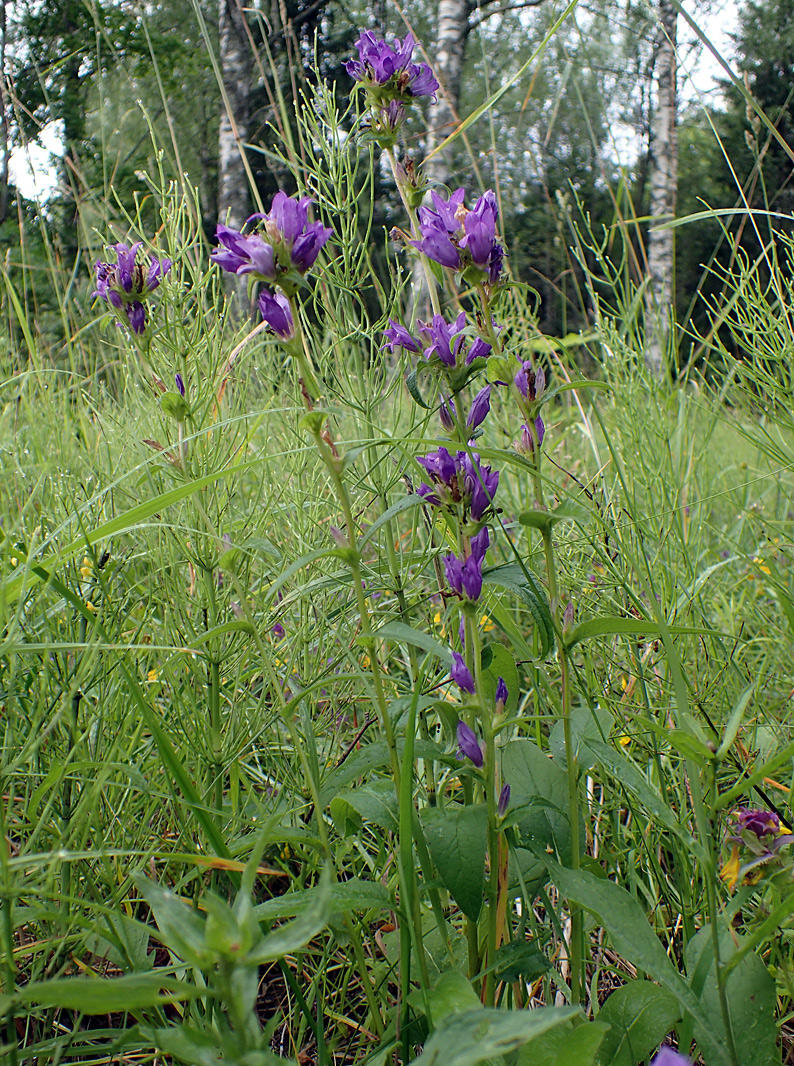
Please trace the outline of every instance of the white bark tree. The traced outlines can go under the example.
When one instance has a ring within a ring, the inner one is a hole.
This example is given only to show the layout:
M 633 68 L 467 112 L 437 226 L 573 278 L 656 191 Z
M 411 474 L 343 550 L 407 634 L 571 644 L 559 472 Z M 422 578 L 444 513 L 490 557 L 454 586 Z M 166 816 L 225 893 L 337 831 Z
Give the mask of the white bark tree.
M 246 23 L 240 0 L 219 0 L 219 52 L 223 83 L 223 102 L 219 127 L 218 196 L 218 221 L 237 229 L 241 227 L 250 213 L 250 196 L 248 176 L 245 165 L 245 144 L 249 134 L 249 95 L 252 87 L 253 59 Z M 229 290 L 238 293 L 240 308 L 246 303 L 246 279 L 226 274 Z
M 646 345 L 645 350 L 645 363 L 656 376 L 663 376 L 667 368 L 667 358 L 674 327 L 674 303 L 675 229 L 656 229 L 659 223 L 673 219 L 675 213 L 678 170 L 677 129 L 677 60 L 676 53 L 677 11 L 672 0 L 658 0 L 659 26 L 655 64 L 656 98 L 651 130 L 649 179 L 650 193 L 650 223 L 647 247 L 648 281 L 645 296 Z

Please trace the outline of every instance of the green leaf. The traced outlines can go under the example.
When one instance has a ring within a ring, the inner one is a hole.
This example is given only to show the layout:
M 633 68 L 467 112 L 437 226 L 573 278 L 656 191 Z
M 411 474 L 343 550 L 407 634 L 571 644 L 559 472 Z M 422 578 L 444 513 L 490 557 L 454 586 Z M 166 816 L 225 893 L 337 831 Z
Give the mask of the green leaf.
M 156 971 L 151 973 L 130 975 L 114 978 L 60 978 L 49 981 L 32 981 L 19 990 L 15 997 L 17 1002 L 39 1006 L 75 1010 L 91 1016 L 133 1010 L 172 1003 L 208 995 L 207 989 L 197 987 Z
M 445 886 L 466 916 L 476 922 L 482 908 L 487 835 L 487 811 L 484 805 L 468 806 L 452 805 L 445 808 L 427 808 L 421 812 L 421 820 L 431 857 Z
M 246 955 L 246 963 L 253 965 L 260 965 L 280 959 L 301 949 L 312 939 L 319 934 L 328 923 L 333 913 L 332 884 L 328 872 L 324 871 L 319 882 L 314 888 L 307 890 L 309 896 L 305 909 L 292 921 L 266 934 L 262 941 Z M 258 919 L 262 917 L 257 908 L 254 913 Z
M 731 1026 L 740 1066 L 779 1066 L 781 1060 L 777 1045 L 777 1028 L 775 1023 L 776 993 L 775 983 L 759 955 L 748 952 L 728 975 L 725 990 Z M 726 1036 L 715 973 L 712 930 L 707 925 L 687 944 L 686 963 L 692 989 L 698 996 L 709 1023 L 708 1034 L 696 1033 L 705 1060 L 710 1064 L 714 1057 L 713 1044 L 715 1039 L 724 1040 Z M 732 929 L 725 925 L 720 928 L 720 956 L 723 966 L 741 946 Z
M 401 498 L 387 509 L 362 535 L 358 543 L 360 549 L 384 526 L 391 522 L 394 518 L 406 511 L 414 509 L 422 505 L 423 501 L 422 497 L 418 495 L 410 495 Z
M 594 915 L 607 932 L 616 951 L 650 976 L 674 996 L 682 1010 L 690 1014 L 694 1022 L 698 1041 L 703 1037 L 709 1039 L 709 1066 L 728 1066 L 730 1061 L 726 1045 L 720 1036 L 712 1038 L 713 1031 L 708 1017 L 696 995 L 675 968 L 637 900 L 618 884 L 584 870 L 574 871 L 550 862 L 549 867 L 553 879 L 563 896 Z
M 536 626 L 541 646 L 540 657 L 544 658 L 549 654 L 554 642 L 554 628 L 547 598 L 542 588 L 532 575 L 516 563 L 508 563 L 483 571 L 483 583 L 504 588 L 512 592 L 529 608 Z
M 449 970 L 441 975 L 433 988 L 428 994 L 428 999 L 433 1025 L 437 1027 L 443 1019 L 452 1015 L 482 1009 L 482 1005 L 478 996 L 467 977 L 457 970 Z
M 610 995 L 598 1015 L 598 1020 L 608 1024 L 610 1028 L 601 1045 L 597 1060 L 601 1066 L 634 1066 L 648 1058 L 680 1019 L 681 1013 L 676 1000 L 668 991 L 646 980 L 635 980 L 619 988 Z
M 333 815 L 333 805 L 338 799 L 346 802 L 367 822 L 373 823 L 386 830 L 396 832 L 398 828 L 398 805 L 393 780 L 380 780 L 367 783 L 360 787 L 343 793 L 332 801 L 331 809 Z
M 486 644 L 483 650 L 483 654 L 487 649 L 490 657 L 486 667 L 483 655 L 483 681 L 484 695 L 490 706 L 494 706 L 496 690 L 499 678 L 503 678 L 508 689 L 508 697 L 506 708 L 508 713 L 513 713 L 517 710 L 521 684 L 514 658 L 506 646 L 499 643 Z
M 496 955 L 496 964 L 495 971 L 498 979 L 512 983 L 522 978 L 527 981 L 532 981 L 541 976 L 551 968 L 551 964 L 547 958 L 532 942 L 523 940 L 513 940 L 499 948 Z
M 158 928 L 158 938 L 184 961 L 200 968 L 212 963 L 212 954 L 205 944 L 205 919 L 189 903 L 170 890 L 138 873 L 131 876 L 140 895 L 149 904 Z
M 581 769 L 590 769 L 583 762 L 583 751 L 589 740 L 598 740 L 609 735 L 613 721 L 612 714 L 606 709 L 599 706 L 592 710 L 588 704 L 581 704 L 572 710 L 570 722 L 575 758 L 582 764 Z M 549 747 L 556 762 L 562 766 L 567 766 L 567 761 L 564 734 L 565 730 L 564 721 L 560 718 L 555 724 L 549 736 Z
M 600 1046 L 608 1027 L 600 1022 L 596 1021 L 573 1026 L 570 1022 L 556 1027 L 538 1037 L 519 1051 L 515 1066 L 593 1066 Z
M 592 637 L 623 635 L 641 637 L 662 637 L 662 627 L 659 622 L 647 620 L 614 616 L 600 616 L 582 623 L 571 631 L 566 642 L 567 647 L 571 649 L 577 644 Z M 700 635 L 727 636 L 718 632 L 700 627 L 682 627 L 670 626 L 666 629 L 673 635 Z
M 579 1012 L 577 1007 L 546 1007 L 525 1011 L 509 1011 L 483 1008 L 449 1016 L 435 1028 L 421 1055 L 413 1061 L 413 1066 L 474 1066 L 484 1060 L 503 1056 L 513 1051 L 556 1026 L 561 1025 Z
M 423 398 L 418 383 L 418 367 L 409 373 L 406 377 L 406 386 L 410 395 L 418 405 L 426 410 L 430 410 L 431 406 L 426 403 Z
M 373 635 L 375 639 L 387 639 L 395 642 L 414 645 L 429 653 L 435 654 L 446 668 L 451 668 L 452 664 L 451 652 L 448 646 L 435 639 L 426 633 L 400 622 L 390 622 L 378 628 Z M 358 638 L 358 642 L 362 643 L 362 638 Z
M 190 414 L 190 407 L 186 400 L 179 393 L 167 391 L 160 396 L 160 404 L 163 414 L 174 419 L 179 422 L 185 422 Z
M 511 802 L 512 814 L 508 819 L 517 829 L 519 836 L 519 850 L 529 848 L 533 858 L 527 853 L 515 855 L 515 860 L 521 864 L 525 882 L 537 882 L 545 877 L 545 855 L 557 856 L 564 863 L 570 862 L 571 852 L 571 831 L 567 810 L 567 777 L 565 772 L 542 752 L 538 745 L 529 740 L 514 740 L 504 746 L 502 760 L 503 777 L 511 786 Z
M 340 916 L 349 911 L 380 910 L 389 909 L 393 906 L 393 901 L 387 889 L 381 883 L 362 881 L 357 878 L 332 885 L 329 895 L 329 915 Z M 260 920 L 273 920 L 302 914 L 312 905 L 314 889 L 307 889 L 278 896 L 254 907 L 254 915 Z
M 556 523 L 563 521 L 573 521 L 584 525 L 590 520 L 591 515 L 587 507 L 573 500 L 568 500 L 563 502 L 557 507 L 550 511 L 536 509 L 519 515 L 519 522 L 526 527 L 542 529 L 551 527 Z

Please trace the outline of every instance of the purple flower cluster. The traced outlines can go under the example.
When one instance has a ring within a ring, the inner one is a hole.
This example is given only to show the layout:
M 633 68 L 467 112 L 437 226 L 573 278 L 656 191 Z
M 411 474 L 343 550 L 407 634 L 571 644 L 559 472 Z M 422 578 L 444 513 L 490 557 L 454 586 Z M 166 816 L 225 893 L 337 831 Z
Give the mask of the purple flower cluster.
M 499 472 L 481 464 L 478 454 L 460 451 L 453 457 L 447 449 L 442 446 L 435 451 L 417 459 L 430 479 L 431 484 L 421 483 L 418 492 L 427 502 L 435 506 L 457 507 L 460 503 L 473 521 L 480 522 L 491 505 L 498 486 Z
M 408 33 L 402 43 L 397 37 L 392 44 L 377 38 L 371 31 L 361 31 L 359 39 L 355 44 L 360 58 L 346 61 L 344 65 L 348 74 L 367 89 L 376 100 L 383 101 L 405 99 L 409 101 L 417 97 L 434 95 L 440 86 L 427 63 L 412 63 L 412 57 L 416 43 L 412 34 Z
M 95 265 L 97 287 L 91 295 L 101 298 L 119 311 L 123 311 L 133 332 L 143 334 L 146 328 L 146 310 L 143 301 L 159 286 L 161 279 L 170 271 L 171 259 L 159 260 L 152 256 L 147 270 L 142 263 L 136 263 L 137 252 L 142 246 L 142 242 L 135 242 L 131 247 L 124 242 L 112 246 L 116 254 L 117 263 L 110 263 L 98 261 Z
M 226 271 L 242 276 L 248 275 L 255 280 L 279 287 L 286 295 L 263 290 L 258 301 L 263 318 L 281 339 L 288 340 L 294 336 L 295 325 L 287 296 L 294 294 L 300 279 L 313 265 L 332 232 L 320 222 L 309 223 L 308 210 L 313 198 L 289 197 L 280 190 L 273 199 L 270 212 L 253 214 L 246 222 L 261 221 L 260 231 L 245 234 L 221 224 L 217 227 L 218 246 L 211 255 L 211 261 Z
M 741 832 L 748 832 L 754 834 L 760 842 L 764 836 L 777 836 L 780 832 L 780 819 L 777 813 L 761 809 L 740 808 L 735 812 L 736 822 L 736 836 L 732 838 L 741 841 Z
M 460 187 L 445 200 L 435 192 L 431 193 L 434 208 L 423 207 L 419 209 L 419 221 L 422 240 L 410 242 L 431 259 L 443 266 L 458 271 L 472 266 L 484 275 L 483 280 L 492 286 L 497 285 L 501 277 L 504 251 L 496 236 L 496 222 L 498 218 L 498 205 L 493 191 L 489 190 L 475 202 L 474 209 L 468 210 L 464 205 L 465 191 Z
M 482 591 L 482 565 L 490 542 L 487 525 L 471 541 L 471 552 L 464 560 L 453 554 L 444 557 L 445 570 L 448 584 L 454 593 L 463 599 L 472 602 L 478 600 Z
M 545 425 L 541 416 L 537 412 L 537 405 L 545 390 L 546 384 L 545 372 L 542 367 L 535 368 L 531 360 L 523 361 L 514 378 L 514 383 L 519 395 L 519 404 L 526 419 L 521 428 L 521 436 L 514 446 L 519 453 L 530 455 L 535 451 L 536 443 L 539 448 L 545 436 Z M 534 433 L 529 427 L 534 424 Z
M 384 346 L 391 350 L 400 347 L 409 352 L 417 353 L 421 351 L 429 362 L 436 362 L 450 369 L 468 366 L 477 358 L 487 358 L 491 352 L 491 345 L 479 338 L 475 338 L 466 351 L 467 338 L 465 332 L 467 322 L 465 312 L 461 312 L 453 323 L 449 323 L 440 315 L 435 315 L 431 323 L 419 321 L 416 328 L 418 337 L 414 337 L 406 328 L 392 318 L 389 319 L 389 327 L 384 333 Z

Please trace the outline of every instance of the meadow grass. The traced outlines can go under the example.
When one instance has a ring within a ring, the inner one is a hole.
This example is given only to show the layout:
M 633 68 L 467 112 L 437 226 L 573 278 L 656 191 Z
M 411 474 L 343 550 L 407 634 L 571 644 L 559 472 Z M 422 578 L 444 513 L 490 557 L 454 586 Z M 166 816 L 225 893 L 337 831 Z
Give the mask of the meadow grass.
M 195 220 L 196 200 L 160 172 L 149 179 L 159 225 L 156 247 L 174 262 L 157 295 L 155 328 L 137 340 L 51 260 L 44 283 L 60 309 L 58 323 L 37 314 L 43 279 L 7 271 L 0 361 L 2 806 L 0 888 L 5 1062 L 20 1063 L 155 1061 L 267 1063 L 274 1053 L 307 1062 L 408 1060 L 444 1046 L 453 1066 L 510 1053 L 516 1062 L 641 1063 L 669 1036 L 708 1064 L 773 1062 L 780 1028 L 786 1048 L 792 989 L 788 837 L 735 833 L 738 807 L 762 808 L 791 823 L 792 457 L 785 280 L 771 296 L 746 262 L 728 279 L 736 296 L 729 324 L 749 357 L 712 338 L 727 371 L 659 383 L 643 370 L 642 335 L 618 288 L 595 304 L 593 333 L 568 346 L 540 339 L 525 289 L 509 289 L 498 308 L 504 351 L 544 362 L 551 385 L 574 384 L 544 405 L 543 465 L 512 448 L 520 423 L 512 399 L 495 400 L 476 450 L 502 470 L 483 594 L 470 609 L 445 593 L 441 557 L 471 537 L 414 495 L 425 473 L 415 460 L 443 442 L 432 378 L 420 378 L 426 409 L 405 388 L 410 353 L 383 350 L 382 331 L 399 306 L 405 258 L 388 248 L 390 277 L 375 272 L 367 205 L 373 152 L 341 137 L 333 97 L 322 88 L 298 126 L 306 151 L 298 178 L 336 229 L 335 243 L 301 305 L 308 353 L 303 357 L 231 311 Z M 448 678 L 460 617 L 466 630 L 478 695 L 467 702 Z M 484 734 L 485 779 L 456 757 L 459 718 Z M 300 394 L 300 357 L 310 358 L 324 392 L 319 412 Z M 160 396 L 181 373 L 191 416 L 175 420 Z M 497 814 L 496 764 L 511 768 L 512 806 Z M 121 222 L 125 234 L 148 241 L 139 206 Z M 491 719 L 498 676 L 510 693 Z M 585 353 L 597 372 L 584 381 L 579 366 Z

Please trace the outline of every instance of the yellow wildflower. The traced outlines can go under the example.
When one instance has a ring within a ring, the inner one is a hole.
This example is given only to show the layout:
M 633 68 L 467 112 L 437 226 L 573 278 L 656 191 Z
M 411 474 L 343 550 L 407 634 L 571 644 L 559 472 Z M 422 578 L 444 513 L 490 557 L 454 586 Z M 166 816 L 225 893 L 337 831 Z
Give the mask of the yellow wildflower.
M 755 556 L 752 561 L 755 563 L 760 571 L 768 575 L 771 575 L 771 570 L 765 563 L 764 559 L 759 556 Z
M 88 556 L 84 556 L 80 569 L 80 573 L 85 582 L 91 578 L 93 571 L 93 565 L 92 561 Z
M 147 676 L 147 682 L 156 682 L 158 679 L 158 671 L 155 669 L 149 669 Z
M 734 889 L 738 881 L 740 869 L 739 853 L 737 845 L 735 843 L 732 848 L 731 856 L 725 863 L 720 871 L 720 877 L 726 884 L 730 890 Z

